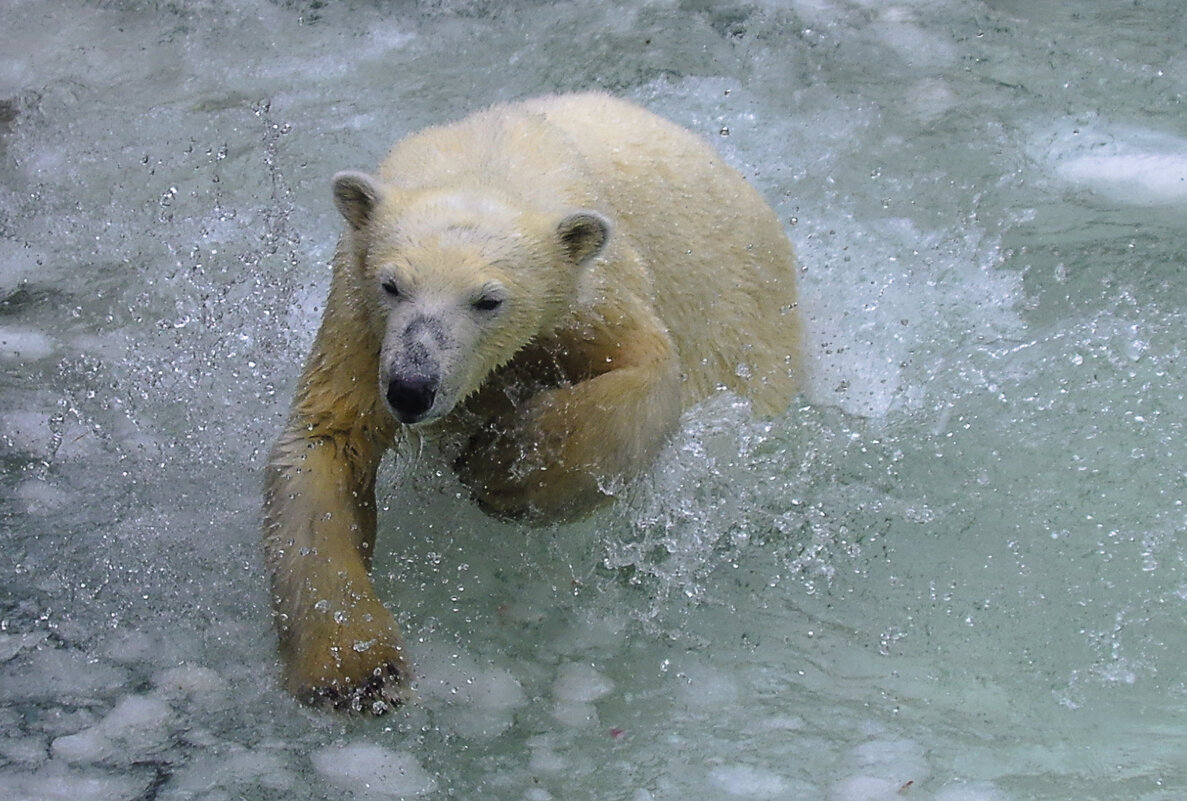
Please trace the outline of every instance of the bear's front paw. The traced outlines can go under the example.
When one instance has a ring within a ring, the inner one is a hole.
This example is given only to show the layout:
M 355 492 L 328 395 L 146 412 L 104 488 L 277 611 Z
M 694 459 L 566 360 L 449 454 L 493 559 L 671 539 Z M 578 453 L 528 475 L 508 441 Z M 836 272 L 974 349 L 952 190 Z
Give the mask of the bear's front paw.
M 609 498 L 589 470 L 569 467 L 559 460 L 551 465 L 539 465 L 537 461 L 527 456 L 516 461 L 512 456 L 515 447 L 480 447 L 472 443 L 472 447 L 455 462 L 455 469 L 460 479 L 470 490 L 475 501 L 485 513 L 500 519 L 537 524 L 569 521 L 583 516 Z
M 380 715 L 408 700 L 411 670 L 399 644 L 398 630 L 393 619 L 386 625 L 377 624 L 373 615 L 370 627 L 362 628 L 338 625 L 321 626 L 315 624 L 293 633 L 286 649 L 286 683 L 291 693 L 312 706 L 326 706 L 341 710 Z
M 339 677 L 305 687 L 295 692 L 303 701 L 313 706 L 326 706 L 341 711 L 382 715 L 407 700 L 407 674 L 402 662 L 388 662 L 374 668 L 369 675 L 354 677 Z

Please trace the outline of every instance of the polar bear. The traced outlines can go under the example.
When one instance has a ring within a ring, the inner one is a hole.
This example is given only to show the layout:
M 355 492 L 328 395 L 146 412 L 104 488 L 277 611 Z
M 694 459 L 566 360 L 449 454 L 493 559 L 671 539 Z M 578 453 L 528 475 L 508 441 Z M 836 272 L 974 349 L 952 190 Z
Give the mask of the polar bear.
M 382 454 L 410 436 L 438 443 L 483 510 L 532 523 L 569 520 L 588 512 L 648 467 L 685 410 L 721 389 L 747 396 L 758 414 L 782 412 L 796 390 L 800 340 L 793 251 L 778 220 L 754 189 L 697 136 L 630 103 L 598 93 L 548 97 L 493 107 L 448 126 L 427 129 L 400 142 L 374 175 L 346 171 L 333 177 L 333 199 L 345 222 L 322 324 L 297 388 L 287 426 L 274 446 L 267 468 L 264 537 L 287 687 L 307 702 L 378 713 L 405 698 L 410 671 L 395 618 L 376 597 L 369 576 L 376 532 L 375 481 Z

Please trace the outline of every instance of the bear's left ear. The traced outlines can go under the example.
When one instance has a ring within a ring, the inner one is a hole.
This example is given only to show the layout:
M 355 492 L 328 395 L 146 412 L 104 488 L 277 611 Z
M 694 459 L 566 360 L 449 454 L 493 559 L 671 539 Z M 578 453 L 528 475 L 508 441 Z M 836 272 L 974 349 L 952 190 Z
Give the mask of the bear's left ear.
M 581 264 L 595 257 L 603 248 L 610 235 L 610 222 L 603 215 L 591 210 L 582 210 L 567 215 L 559 224 L 556 230 L 559 241 L 566 254 L 577 264 Z
M 337 173 L 333 178 L 333 196 L 336 207 L 351 227 L 356 230 L 362 229 L 370 220 L 373 211 L 382 198 L 382 191 L 378 184 L 371 176 L 361 172 L 348 171 Z

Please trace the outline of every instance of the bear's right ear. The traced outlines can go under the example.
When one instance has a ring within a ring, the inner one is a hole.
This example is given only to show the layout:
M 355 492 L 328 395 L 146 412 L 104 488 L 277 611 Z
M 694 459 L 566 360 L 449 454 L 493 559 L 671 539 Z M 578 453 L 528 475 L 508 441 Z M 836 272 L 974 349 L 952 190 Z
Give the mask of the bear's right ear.
M 565 252 L 576 264 L 582 264 L 596 256 L 602 249 L 610 235 L 610 223 L 603 215 L 591 210 L 580 210 L 563 218 L 556 229 L 556 233 Z
M 337 173 L 333 179 L 333 196 L 336 207 L 351 227 L 356 230 L 364 228 L 370 220 L 374 210 L 382 198 L 382 190 L 376 181 L 370 176 L 362 172 L 347 171 Z

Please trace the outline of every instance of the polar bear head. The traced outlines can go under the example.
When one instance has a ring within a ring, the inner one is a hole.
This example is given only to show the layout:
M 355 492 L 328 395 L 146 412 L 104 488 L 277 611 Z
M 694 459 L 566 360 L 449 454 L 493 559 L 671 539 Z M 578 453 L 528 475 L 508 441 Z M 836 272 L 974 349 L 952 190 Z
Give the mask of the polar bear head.
M 551 212 L 523 208 L 510 197 L 491 187 L 408 191 L 388 186 L 363 173 L 345 172 L 334 176 L 334 202 L 347 223 L 347 240 L 363 302 L 372 303 L 383 332 L 379 374 L 380 391 L 393 415 L 404 424 L 428 424 L 445 416 L 528 343 L 558 326 L 577 299 L 583 267 L 600 253 L 610 234 L 609 221 L 595 210 L 573 209 Z

